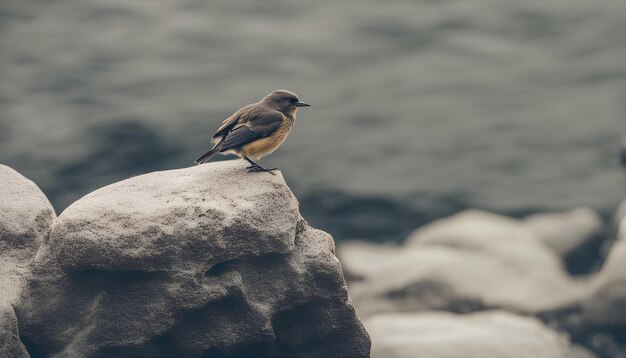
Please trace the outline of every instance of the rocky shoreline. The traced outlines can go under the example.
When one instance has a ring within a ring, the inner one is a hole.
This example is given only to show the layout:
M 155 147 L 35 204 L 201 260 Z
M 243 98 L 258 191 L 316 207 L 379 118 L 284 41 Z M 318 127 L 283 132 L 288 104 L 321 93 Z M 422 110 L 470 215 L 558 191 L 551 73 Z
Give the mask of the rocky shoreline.
M 128 357 L 132 356 L 239 357 L 369 357 L 386 357 L 544 357 L 549 358 L 626 357 L 626 222 L 623 208 L 619 210 L 609 225 L 593 209 L 579 208 L 564 212 L 538 213 L 519 219 L 477 210 L 467 210 L 416 229 L 401 246 L 352 241 L 340 243 L 336 258 L 334 241 L 327 233 L 310 227 L 300 214 L 299 204 L 281 175 L 246 175 L 242 162 L 226 161 L 196 167 L 144 174 L 98 189 L 72 204 L 58 216 L 38 186 L 9 167 L 0 166 L 0 288 L 0 357 Z M 567 261 L 588 251 L 606 232 L 613 236 L 602 267 L 575 275 L 567 271 Z
M 344 267 L 352 298 L 372 338 L 372 357 L 402 357 L 421 356 L 435 358 L 442 357 L 625 357 L 626 303 L 626 222 L 619 213 L 614 221 L 618 225 L 617 236 L 602 267 L 596 272 L 574 276 L 565 271 L 565 259 L 574 252 L 583 249 L 603 231 L 610 232 L 596 212 L 586 208 L 579 208 L 568 212 L 536 214 L 520 220 L 477 210 L 468 210 L 448 218 L 436 221 L 413 232 L 402 246 L 380 245 L 363 242 L 342 243 L 337 251 Z

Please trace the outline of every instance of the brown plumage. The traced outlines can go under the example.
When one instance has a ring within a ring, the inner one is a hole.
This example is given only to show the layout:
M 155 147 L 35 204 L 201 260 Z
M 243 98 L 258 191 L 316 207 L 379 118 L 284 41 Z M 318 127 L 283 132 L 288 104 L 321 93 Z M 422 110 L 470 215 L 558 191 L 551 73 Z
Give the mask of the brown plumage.
M 277 90 L 267 95 L 259 102 L 245 106 L 240 109 L 224 121 L 212 137 L 212 142 L 216 144 L 212 149 L 196 160 L 197 164 L 205 163 L 213 156 L 218 153 L 222 154 L 233 153 L 248 161 L 251 165 L 247 168 L 251 172 L 266 171 L 272 173 L 278 168 L 265 169 L 252 160 L 257 160 L 271 153 L 281 145 L 288 135 L 295 121 L 297 108 L 311 105 L 299 100 L 297 94 L 284 90 Z

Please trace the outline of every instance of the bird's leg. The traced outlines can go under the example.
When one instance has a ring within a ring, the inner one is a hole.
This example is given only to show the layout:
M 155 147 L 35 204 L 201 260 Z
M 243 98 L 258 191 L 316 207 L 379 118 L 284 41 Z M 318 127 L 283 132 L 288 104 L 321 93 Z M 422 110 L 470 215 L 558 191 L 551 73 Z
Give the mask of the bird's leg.
M 251 165 L 245 168 L 248 169 L 248 172 L 268 172 L 273 175 L 275 175 L 276 174 L 272 172 L 275 170 L 278 170 L 278 168 L 273 168 L 267 169 L 261 166 L 247 157 L 244 157 L 244 160 L 248 161 Z

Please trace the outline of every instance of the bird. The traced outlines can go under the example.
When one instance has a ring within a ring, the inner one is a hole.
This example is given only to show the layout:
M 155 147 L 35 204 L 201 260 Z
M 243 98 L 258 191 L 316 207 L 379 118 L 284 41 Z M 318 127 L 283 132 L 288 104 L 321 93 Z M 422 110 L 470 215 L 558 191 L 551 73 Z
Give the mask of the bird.
M 301 101 L 295 93 L 285 90 L 277 90 L 268 94 L 258 102 L 244 106 L 223 121 L 221 125 L 213 135 L 211 141 L 214 145 L 212 149 L 207 152 L 194 162 L 199 165 L 207 162 L 216 154 L 235 154 L 247 161 L 251 165 L 245 168 L 250 172 L 268 172 L 273 175 L 278 168 L 265 168 L 255 162 L 274 151 L 284 142 L 295 122 L 298 108 L 311 106 L 308 103 Z

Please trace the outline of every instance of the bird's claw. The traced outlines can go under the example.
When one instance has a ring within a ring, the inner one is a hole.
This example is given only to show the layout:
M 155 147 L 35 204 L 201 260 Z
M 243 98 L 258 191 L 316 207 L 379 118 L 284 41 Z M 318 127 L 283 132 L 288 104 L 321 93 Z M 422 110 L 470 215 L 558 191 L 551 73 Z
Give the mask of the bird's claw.
M 245 168 L 251 173 L 258 172 L 268 172 L 273 175 L 277 175 L 272 171 L 279 170 L 278 168 L 264 168 L 260 166 L 256 165 L 252 165 Z

